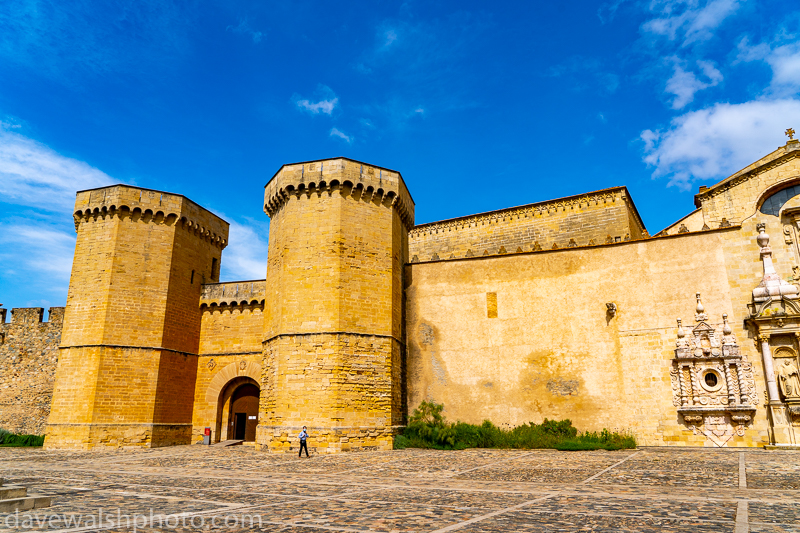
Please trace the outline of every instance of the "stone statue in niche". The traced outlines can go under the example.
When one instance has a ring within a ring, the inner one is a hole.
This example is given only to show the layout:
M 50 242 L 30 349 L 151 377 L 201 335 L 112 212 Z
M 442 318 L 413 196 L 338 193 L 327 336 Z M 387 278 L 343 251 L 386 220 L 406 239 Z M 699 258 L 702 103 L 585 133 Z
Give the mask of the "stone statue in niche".
M 704 435 L 709 446 L 725 446 L 735 436 L 743 436 L 747 424 L 751 423 L 759 400 L 755 386 L 752 366 L 742 354 L 726 314 L 722 315 L 723 323 L 721 332 L 707 323 L 708 316 L 701 301 L 700 294 L 696 294 L 697 304 L 695 312 L 696 326 L 687 333 L 683 328 L 681 319 L 677 320 L 678 325 L 675 355 L 670 372 L 673 395 L 673 401 L 683 422 L 697 435 Z
M 777 374 L 780 391 L 786 400 L 800 400 L 800 372 L 795 362 L 790 358 L 783 358 L 776 361 L 775 373 Z

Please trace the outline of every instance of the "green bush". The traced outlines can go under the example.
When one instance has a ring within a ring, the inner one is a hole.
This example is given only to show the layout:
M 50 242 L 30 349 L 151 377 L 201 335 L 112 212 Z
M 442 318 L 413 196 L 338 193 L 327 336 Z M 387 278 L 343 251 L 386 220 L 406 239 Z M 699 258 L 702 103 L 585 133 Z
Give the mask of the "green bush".
M 6 435 L 12 435 L 12 433 L 4 429 L 0 428 L 0 444 L 2 444 Z
M 623 435 L 603 429 L 600 433 L 590 432 L 579 433 L 569 420 L 558 421 L 545 419 L 541 424 L 529 423 L 509 429 L 501 429 L 488 420 L 479 425 L 469 424 L 463 422 L 449 423 L 442 414 L 444 406 L 433 402 L 423 401 L 413 413 L 403 434 L 395 437 L 394 448 L 401 449 L 409 447 L 420 448 L 448 449 L 485 448 L 528 449 L 543 448 L 563 450 L 594 450 L 598 449 L 615 450 L 636 447 L 635 438 L 629 435 Z
M 410 442 L 408 438 L 401 434 L 394 437 L 394 442 L 393 449 L 404 449 L 410 447 Z
M 45 436 L 39 435 L 21 435 L 6 433 L 3 436 L 2 446 L 9 447 L 39 447 L 43 446 Z

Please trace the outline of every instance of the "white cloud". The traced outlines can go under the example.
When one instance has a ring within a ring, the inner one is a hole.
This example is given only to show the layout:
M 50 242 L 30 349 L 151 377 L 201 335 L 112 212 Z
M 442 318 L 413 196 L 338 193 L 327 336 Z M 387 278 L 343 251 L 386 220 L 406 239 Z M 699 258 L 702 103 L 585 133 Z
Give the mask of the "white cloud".
M 240 19 L 239 24 L 235 26 L 231 25 L 226 27 L 226 31 L 232 31 L 232 32 L 250 37 L 255 44 L 260 43 L 264 36 L 263 32 L 254 30 L 250 25 L 247 17 Z
M 709 61 L 696 61 L 697 65 L 707 81 L 703 81 L 696 76 L 694 72 L 685 70 L 677 58 L 674 58 L 674 71 L 672 76 L 667 82 L 665 91 L 675 96 L 672 102 L 672 109 L 681 109 L 693 101 L 695 93 L 701 90 L 715 86 L 721 82 L 723 78 L 722 73 Z
M 30 296 L 43 296 L 62 305 L 66 296 L 74 251 L 75 237 L 72 216 L 76 190 L 107 186 L 114 181 L 108 175 L 84 162 L 64 156 L 47 146 L 20 133 L 22 127 L 14 120 L 5 119 L 0 124 L 0 201 L 3 205 L 3 216 L 0 223 L 0 287 L 23 287 Z M 18 305 L 24 302 L 20 301 L 10 305 Z
M 70 84 L 85 80 L 86 75 L 106 77 L 121 72 L 137 78 L 144 72 L 151 76 L 174 70 L 175 62 L 194 49 L 189 45 L 196 30 L 199 10 L 178 3 L 153 0 L 141 0 L 134 2 L 106 2 L 100 10 L 91 2 L 28 1 L 2 2 L 0 10 L 0 58 L 4 65 L 11 64 L 21 65 L 37 76 L 48 76 Z
M 334 98 L 330 100 L 323 100 L 316 102 L 312 102 L 306 99 L 297 101 L 297 106 L 314 114 L 322 113 L 331 115 L 338 102 L 338 98 Z
M 3 268 L 8 268 L 18 273 L 29 271 L 35 272 L 38 279 L 45 280 L 47 284 L 56 283 L 64 284 L 68 282 L 71 269 L 75 243 L 75 236 L 66 229 L 53 229 L 43 225 L 34 225 L 23 223 L 5 223 L 0 225 L 0 247 L 3 251 L 0 255 L 0 262 L 8 264 Z M 72 229 L 72 222 L 71 217 L 67 223 L 67 228 Z
M 338 98 L 335 94 L 328 86 L 320 85 L 317 90 L 318 93 L 321 93 L 321 97 L 316 102 L 309 99 L 302 99 L 296 95 L 293 98 L 296 104 L 299 108 L 312 114 L 317 114 L 321 113 L 331 115 L 333 111 L 338 105 Z
M 738 45 L 739 53 L 737 61 L 764 61 L 772 68 L 773 75 L 768 92 L 785 96 L 797 93 L 800 89 L 800 41 L 794 36 L 780 35 L 773 44 L 763 43 L 751 46 L 747 38 L 742 39 Z M 785 45 L 781 42 L 789 40 Z
M 673 119 L 669 128 L 663 131 L 644 130 L 640 136 L 645 146 L 644 162 L 654 167 L 653 178 L 669 177 L 668 185 L 688 191 L 695 180 L 719 180 L 737 171 L 771 152 L 784 143 L 783 132 L 791 124 L 800 124 L 800 101 L 793 99 L 759 100 L 737 104 L 719 103 L 704 109 L 687 113 Z
M 398 35 L 396 29 L 391 28 L 384 31 L 383 35 L 384 39 L 383 46 L 384 48 L 392 45 L 398 39 Z
M 221 263 L 221 280 L 241 280 L 264 279 L 266 275 L 268 248 L 268 233 L 269 223 L 249 220 L 244 223 L 235 221 L 231 222 L 229 234 L 229 244 L 223 252 Z
M 657 18 L 649 20 L 642 25 L 643 32 L 664 37 L 672 41 L 682 39 L 684 47 L 696 41 L 704 41 L 713 37 L 714 31 L 721 25 L 724 20 L 737 11 L 743 2 L 742 0 L 709 0 L 701 4 L 700 0 L 652 0 L 650 4 L 650 11 L 658 14 Z
M 349 136 L 335 127 L 330 130 L 329 136 L 336 137 L 341 139 L 350 144 L 351 144 L 353 140 L 352 136 Z
M 0 196 L 3 202 L 25 205 L 51 211 L 66 211 L 71 213 L 76 191 L 103 186 L 111 184 L 114 180 L 103 172 L 81 161 L 63 156 L 45 145 L 6 128 L 4 123 L 0 128 Z
M 629 0 L 614 0 L 614 1 L 602 4 L 598 9 L 597 15 L 601 22 L 601 24 L 604 24 L 612 22 L 617 12 L 622 5 Z

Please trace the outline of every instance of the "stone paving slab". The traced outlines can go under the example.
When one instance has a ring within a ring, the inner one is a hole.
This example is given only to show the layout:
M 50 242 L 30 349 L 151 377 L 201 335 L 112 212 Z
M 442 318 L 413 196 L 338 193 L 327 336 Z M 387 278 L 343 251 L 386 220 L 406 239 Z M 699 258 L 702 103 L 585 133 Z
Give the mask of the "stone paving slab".
M 553 532 L 557 531 L 638 532 L 800 532 L 800 453 L 785 451 L 647 448 L 614 452 L 580 452 L 487 450 L 366 452 L 298 459 L 294 454 L 270 455 L 245 447 L 184 446 L 149 450 L 81 452 L 54 452 L 26 449 L 0 449 L 0 471 L 9 484 L 26 484 L 32 491 L 53 497 L 52 507 L 14 515 L 0 513 L 0 532 L 23 531 L 124 531 L 237 532 L 253 531 L 298 533 L 333 532 Z M 122 516 L 120 524 L 107 519 Z M 746 485 L 740 486 L 740 471 Z
M 541 512 L 513 512 L 498 518 L 489 523 L 482 523 L 458 530 L 464 533 L 496 533 L 512 531 L 522 533 L 550 533 L 558 531 L 571 532 L 600 532 L 607 533 L 628 532 L 655 533 L 659 532 L 690 533 L 718 533 L 724 531 L 733 531 L 733 525 L 729 524 L 645 518 L 629 516 L 577 515 Z
M 738 471 L 722 471 L 712 468 L 686 471 L 674 470 L 636 470 L 630 471 L 618 470 L 610 470 L 593 481 L 598 484 L 613 484 L 669 486 L 691 486 L 711 489 L 721 487 L 727 487 L 731 488 L 738 487 L 739 480 Z

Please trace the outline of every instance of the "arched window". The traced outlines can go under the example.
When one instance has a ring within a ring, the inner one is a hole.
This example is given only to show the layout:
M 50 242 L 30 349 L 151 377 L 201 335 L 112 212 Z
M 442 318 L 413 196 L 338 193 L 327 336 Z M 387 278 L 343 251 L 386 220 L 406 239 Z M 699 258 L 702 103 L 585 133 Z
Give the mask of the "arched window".
M 800 184 L 778 191 L 767 198 L 761 206 L 760 211 L 764 214 L 778 216 L 781 209 L 789 200 L 796 196 L 800 195 Z

